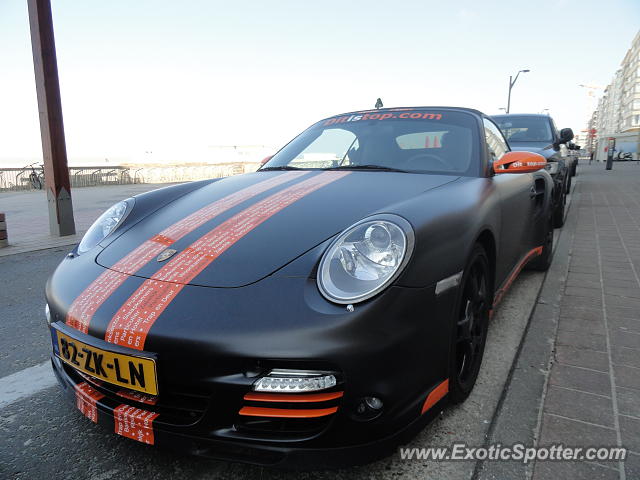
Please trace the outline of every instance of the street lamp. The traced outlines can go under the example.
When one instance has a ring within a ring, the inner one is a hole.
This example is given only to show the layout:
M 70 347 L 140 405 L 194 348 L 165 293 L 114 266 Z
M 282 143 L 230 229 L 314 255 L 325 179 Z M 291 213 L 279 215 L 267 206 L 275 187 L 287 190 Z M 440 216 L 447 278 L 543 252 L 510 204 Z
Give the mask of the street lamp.
M 519 70 L 515 77 L 510 76 L 509 81 L 508 100 L 506 112 L 508 115 L 510 112 L 510 107 L 511 91 L 517 80 L 520 73 L 526 73 L 530 71 L 529 69 L 522 69 L 524 70 Z

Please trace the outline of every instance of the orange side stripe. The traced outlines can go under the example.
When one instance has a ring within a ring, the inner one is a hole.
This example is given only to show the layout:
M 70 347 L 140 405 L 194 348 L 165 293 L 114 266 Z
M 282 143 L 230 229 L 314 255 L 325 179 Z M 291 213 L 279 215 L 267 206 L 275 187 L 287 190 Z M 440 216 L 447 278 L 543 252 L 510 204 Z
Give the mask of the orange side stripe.
M 427 397 L 423 405 L 421 413 L 423 414 L 432 407 L 448 393 L 449 387 L 449 381 L 450 380 L 446 379 L 431 391 Z
M 322 409 L 281 409 L 257 407 L 243 407 L 239 412 L 240 415 L 247 416 L 269 417 L 278 418 L 315 418 L 334 414 L 338 409 L 338 407 L 334 407 Z
M 500 302 L 526 264 L 533 258 L 542 254 L 543 248 L 542 246 L 535 248 L 528 252 L 513 271 L 504 284 L 496 293 L 495 296 L 493 305 L 494 309 Z
M 266 402 L 319 402 L 332 400 L 342 397 L 344 392 L 340 391 L 341 392 L 336 392 L 312 394 L 291 394 L 269 393 L 248 393 L 244 396 L 244 400 Z

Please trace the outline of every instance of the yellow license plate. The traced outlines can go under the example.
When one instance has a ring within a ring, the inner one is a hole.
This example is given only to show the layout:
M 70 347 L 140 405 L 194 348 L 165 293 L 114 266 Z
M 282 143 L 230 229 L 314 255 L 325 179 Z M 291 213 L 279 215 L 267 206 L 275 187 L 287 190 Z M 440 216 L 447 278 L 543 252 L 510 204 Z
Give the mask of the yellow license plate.
M 54 340 L 54 349 L 56 354 L 60 359 L 74 368 L 91 376 L 119 386 L 157 396 L 158 392 L 155 360 L 149 358 L 112 352 L 89 345 L 65 334 L 56 329 L 52 329 Z

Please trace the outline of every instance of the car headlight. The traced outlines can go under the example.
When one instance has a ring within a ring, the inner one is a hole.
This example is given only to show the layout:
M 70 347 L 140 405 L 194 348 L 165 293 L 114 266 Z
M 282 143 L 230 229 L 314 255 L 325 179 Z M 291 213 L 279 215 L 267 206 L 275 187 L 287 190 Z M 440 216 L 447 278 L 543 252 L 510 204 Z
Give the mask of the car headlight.
M 367 218 L 355 224 L 344 231 L 335 239 L 325 253 L 320 263 L 317 279 L 318 286 L 324 297 L 333 302 L 343 304 L 357 303 L 373 297 L 396 279 L 410 258 L 414 244 L 414 232 L 409 222 L 399 216 L 386 214 Z
M 115 230 L 122 222 L 135 203 L 134 199 L 132 198 L 117 203 L 104 212 L 91 226 L 87 231 L 78 246 L 78 253 L 83 253 L 93 248 Z
M 559 168 L 559 164 L 556 162 L 547 162 L 545 166 L 545 169 L 551 174 L 555 174 L 558 172 Z

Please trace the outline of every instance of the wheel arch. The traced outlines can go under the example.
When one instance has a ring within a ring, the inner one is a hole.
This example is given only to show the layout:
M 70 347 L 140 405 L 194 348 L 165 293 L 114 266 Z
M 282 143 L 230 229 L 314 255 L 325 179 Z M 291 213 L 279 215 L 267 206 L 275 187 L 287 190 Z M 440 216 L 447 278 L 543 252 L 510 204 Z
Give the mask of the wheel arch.
M 478 235 L 474 243 L 480 244 L 484 249 L 487 255 L 491 272 L 491 281 L 492 283 L 491 288 L 493 292 L 495 289 L 495 280 L 497 261 L 497 252 L 495 236 L 489 228 L 485 228 Z

